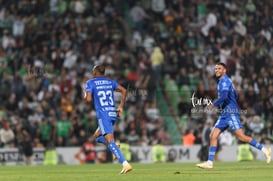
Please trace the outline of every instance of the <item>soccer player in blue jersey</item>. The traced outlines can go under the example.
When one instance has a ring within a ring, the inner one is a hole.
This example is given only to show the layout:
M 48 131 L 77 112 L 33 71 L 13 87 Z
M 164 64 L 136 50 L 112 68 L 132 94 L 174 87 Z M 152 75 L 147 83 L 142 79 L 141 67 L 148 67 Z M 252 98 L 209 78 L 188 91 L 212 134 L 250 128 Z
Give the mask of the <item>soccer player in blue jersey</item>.
M 115 123 L 118 119 L 118 117 L 122 115 L 123 109 L 125 103 L 126 95 L 126 89 L 115 81 L 104 77 L 105 69 L 104 65 L 96 65 L 93 69 L 93 79 L 88 80 L 86 83 L 86 88 L 84 98 L 87 102 L 93 102 L 95 108 L 98 121 L 98 127 L 94 134 L 97 142 L 102 143 L 107 146 L 112 153 L 119 161 L 123 166 L 123 170 L 119 173 L 124 174 L 132 170 L 132 166 L 126 161 L 122 153 L 119 148 L 114 141 L 113 131 L 113 127 Z M 116 109 L 114 98 L 114 91 L 118 91 L 122 93 L 120 104 Z
M 229 127 L 240 141 L 247 143 L 256 148 L 262 151 L 265 155 L 267 163 L 270 163 L 271 159 L 271 148 L 266 148 L 251 137 L 244 134 L 240 121 L 239 114 L 239 109 L 237 105 L 237 98 L 238 96 L 234 88 L 231 80 L 226 74 L 227 69 L 225 64 L 220 62 L 216 64 L 215 69 L 215 74 L 219 81 L 217 89 L 218 89 L 218 99 L 214 103 L 207 106 L 207 110 L 211 110 L 215 107 L 217 107 L 222 111 L 218 118 L 210 135 L 210 144 L 208 156 L 208 161 L 195 165 L 200 168 L 209 169 L 213 168 L 213 163 L 217 146 L 217 142 L 218 138 L 222 131 L 223 131 Z

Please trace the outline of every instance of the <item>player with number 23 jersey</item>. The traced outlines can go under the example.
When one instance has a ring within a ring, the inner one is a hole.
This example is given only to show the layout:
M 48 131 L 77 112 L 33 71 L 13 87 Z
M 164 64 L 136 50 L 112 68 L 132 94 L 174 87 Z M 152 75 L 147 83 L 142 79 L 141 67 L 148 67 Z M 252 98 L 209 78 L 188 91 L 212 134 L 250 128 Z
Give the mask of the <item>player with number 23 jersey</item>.
M 120 173 L 125 174 L 132 171 L 132 167 L 124 157 L 118 145 L 114 142 L 113 127 L 119 116 L 123 115 L 122 114 L 126 98 L 126 89 L 115 81 L 104 77 L 105 69 L 105 65 L 95 65 L 92 71 L 93 73 L 93 79 L 87 80 L 84 95 L 84 99 L 88 102 L 92 102 L 95 108 L 98 121 L 98 127 L 93 136 L 97 142 L 106 145 L 113 154 L 113 160 L 118 159 L 123 166 L 123 167 Z M 121 97 L 120 102 L 118 107 L 116 109 L 114 98 L 114 92 L 117 91 L 121 93 Z
M 98 120 L 99 126 L 103 135 L 107 133 L 109 133 L 113 132 L 113 126 L 114 122 L 118 119 L 115 105 L 114 96 L 114 92 L 118 86 L 119 85 L 115 80 L 111 80 L 104 77 L 97 77 L 86 82 L 86 92 L 88 92 L 92 93 L 93 97 L 94 106 L 95 108 Z

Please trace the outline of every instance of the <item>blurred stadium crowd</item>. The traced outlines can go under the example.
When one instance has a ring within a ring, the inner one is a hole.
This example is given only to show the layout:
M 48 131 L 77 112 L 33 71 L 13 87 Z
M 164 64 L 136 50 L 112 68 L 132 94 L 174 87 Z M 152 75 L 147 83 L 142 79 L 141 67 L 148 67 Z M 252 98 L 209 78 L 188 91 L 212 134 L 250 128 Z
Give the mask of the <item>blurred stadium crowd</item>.
M 262 139 L 262 143 L 271 143 L 273 132 L 273 78 L 273 41 L 272 37 L 273 17 L 273 1 L 231 0 L 112 0 L 12 0 L 6 1 L 0 0 L 0 95 L 1 147 L 15 147 L 22 142 L 26 133 L 31 136 L 34 147 L 46 147 L 50 142 L 57 146 L 81 146 L 96 129 L 95 112 L 91 106 L 82 101 L 82 89 L 86 80 L 90 78 L 92 66 L 97 63 L 104 63 L 107 67 L 106 74 L 127 88 L 128 92 L 125 115 L 121 119 L 115 129 L 116 138 L 125 135 L 130 145 L 148 145 L 159 139 L 163 145 L 173 144 L 170 139 L 171 135 L 166 131 L 167 123 L 157 107 L 156 95 L 157 87 L 162 87 L 168 99 L 172 100 L 168 91 L 179 91 L 179 97 L 175 97 L 177 103 L 173 104 L 174 116 L 178 118 L 177 126 L 183 136 L 191 134 L 194 145 L 207 142 L 206 131 L 216 119 L 215 114 L 204 111 L 192 111 L 191 97 L 194 92 L 197 98 L 215 99 L 217 82 L 214 76 L 214 63 L 220 61 L 227 64 L 228 71 L 240 96 L 238 104 L 244 111 L 241 115 L 247 133 Z M 228 134 L 222 140 L 223 144 L 233 144 Z M 116 94 L 117 103 L 120 97 Z M 169 89 L 171 85 L 177 89 Z

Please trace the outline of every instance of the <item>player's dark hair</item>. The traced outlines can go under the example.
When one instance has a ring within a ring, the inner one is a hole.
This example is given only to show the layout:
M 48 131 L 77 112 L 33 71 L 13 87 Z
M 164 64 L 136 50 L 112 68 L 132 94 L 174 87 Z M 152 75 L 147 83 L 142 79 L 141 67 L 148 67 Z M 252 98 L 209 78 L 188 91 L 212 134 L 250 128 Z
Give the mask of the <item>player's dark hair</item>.
M 216 65 L 220 65 L 224 67 L 226 70 L 227 68 L 226 64 L 222 62 L 218 62 L 217 64 L 216 62 Z
M 105 71 L 105 66 L 101 64 L 97 65 L 95 65 L 93 69 L 93 70 L 97 70 L 101 75 L 104 75 Z

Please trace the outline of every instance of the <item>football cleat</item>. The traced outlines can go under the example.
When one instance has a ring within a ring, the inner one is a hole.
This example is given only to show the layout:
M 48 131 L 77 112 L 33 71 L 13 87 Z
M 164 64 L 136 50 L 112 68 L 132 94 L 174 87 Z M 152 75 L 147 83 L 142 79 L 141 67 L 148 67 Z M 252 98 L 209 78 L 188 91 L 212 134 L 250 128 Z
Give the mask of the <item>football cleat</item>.
M 206 169 L 212 169 L 213 167 L 213 163 L 207 161 L 202 163 L 197 164 L 195 165 L 199 168 Z
M 267 148 L 266 151 L 265 155 L 266 157 L 266 162 L 269 163 L 271 162 L 271 148 Z
M 123 168 L 120 173 L 121 174 L 125 174 L 131 171 L 132 171 L 133 168 L 132 167 L 129 163 L 128 165 L 124 166 L 123 167 Z

